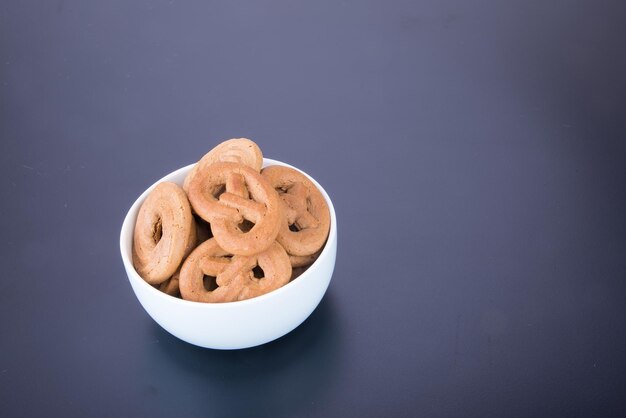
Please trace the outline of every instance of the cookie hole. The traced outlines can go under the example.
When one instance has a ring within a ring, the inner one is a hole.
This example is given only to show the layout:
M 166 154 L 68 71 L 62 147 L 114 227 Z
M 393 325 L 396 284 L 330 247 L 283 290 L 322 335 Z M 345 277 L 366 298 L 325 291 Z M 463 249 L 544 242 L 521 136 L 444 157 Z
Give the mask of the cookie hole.
M 252 222 L 246 219 L 244 219 L 238 226 L 238 227 L 241 231 L 245 233 L 250 231 L 255 224 Z
M 259 266 L 258 265 L 252 269 L 253 274 L 254 278 L 259 279 L 263 278 L 265 277 L 263 269 Z
M 160 217 L 155 223 L 153 226 L 152 237 L 155 244 L 158 244 L 162 237 L 162 220 Z
M 301 230 L 295 223 L 290 225 L 289 226 L 289 230 L 293 232 L 299 232 Z
M 213 291 L 217 289 L 220 286 L 218 286 L 216 281 L 216 277 L 212 276 L 205 275 L 203 278 L 203 283 L 205 290 L 209 291 Z
M 217 199 L 219 199 L 219 196 L 223 194 L 226 190 L 226 186 L 225 184 L 221 184 L 213 193 L 213 196 Z

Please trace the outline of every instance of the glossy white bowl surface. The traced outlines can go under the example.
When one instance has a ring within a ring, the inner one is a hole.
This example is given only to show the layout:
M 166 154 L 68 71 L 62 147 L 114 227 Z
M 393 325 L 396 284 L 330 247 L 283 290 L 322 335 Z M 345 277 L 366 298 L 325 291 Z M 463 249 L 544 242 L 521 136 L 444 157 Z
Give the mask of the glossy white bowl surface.
M 171 181 L 181 185 L 192 164 L 165 176 L 145 191 L 134 203 L 125 217 L 120 234 L 120 246 L 123 263 L 133 290 L 137 298 L 145 310 L 160 326 L 173 335 L 185 341 L 198 346 L 219 349 L 240 349 L 264 344 L 285 335 L 303 322 L 319 304 L 329 285 L 335 265 L 337 242 L 337 232 L 336 217 L 332 202 L 325 190 L 312 178 L 308 176 L 320 190 L 327 202 L 330 210 L 331 222 L 329 237 L 323 250 L 316 262 L 298 278 L 273 292 L 248 300 L 226 303 L 212 304 L 187 301 L 170 296 L 156 289 L 144 281 L 135 270 L 132 263 L 132 241 L 134 226 L 139 208 L 149 192 L 161 181 Z M 263 166 L 276 165 L 290 166 L 285 163 L 265 158 Z

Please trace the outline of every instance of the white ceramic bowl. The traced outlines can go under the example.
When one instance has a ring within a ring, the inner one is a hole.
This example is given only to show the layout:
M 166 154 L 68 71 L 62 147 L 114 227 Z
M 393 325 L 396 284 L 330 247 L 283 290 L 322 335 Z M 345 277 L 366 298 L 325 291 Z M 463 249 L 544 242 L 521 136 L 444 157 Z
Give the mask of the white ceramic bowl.
M 156 289 L 144 281 L 138 274 L 132 264 L 132 237 L 138 211 L 147 194 L 161 181 L 171 181 L 181 185 L 185 177 L 194 164 L 177 170 L 164 177 L 141 194 L 129 210 L 123 222 L 120 238 L 121 256 L 130 282 L 137 298 L 145 310 L 160 326 L 173 335 L 185 341 L 198 346 L 219 349 L 239 349 L 260 345 L 281 337 L 296 328 L 310 315 L 320 302 L 328 287 L 335 265 L 337 242 L 337 232 L 336 217 L 332 202 L 325 190 L 313 179 L 307 175 L 319 189 L 328 203 L 331 219 L 330 233 L 325 247 L 317 260 L 301 275 L 293 281 L 278 289 L 262 296 L 242 301 L 210 304 L 187 301 L 170 296 Z M 277 165 L 292 166 L 270 159 L 264 159 L 264 166 Z

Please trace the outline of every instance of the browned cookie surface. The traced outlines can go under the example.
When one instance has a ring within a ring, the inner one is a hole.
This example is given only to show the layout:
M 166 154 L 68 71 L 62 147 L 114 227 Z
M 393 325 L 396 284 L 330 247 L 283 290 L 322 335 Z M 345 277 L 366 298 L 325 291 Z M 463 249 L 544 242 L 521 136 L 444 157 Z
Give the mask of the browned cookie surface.
M 262 175 L 279 194 L 282 201 L 285 213 L 277 240 L 285 249 L 289 255 L 300 256 L 307 256 L 315 253 L 321 249 L 328 237 L 330 226 L 330 214 L 328 206 L 322 194 L 312 182 L 302 173 L 292 168 L 276 165 L 262 169 Z
M 290 260 L 292 267 L 296 268 L 299 267 L 307 267 L 311 265 L 318 258 L 321 253 L 321 250 L 310 255 L 304 256 L 299 256 L 289 255 Z
M 211 230 L 220 247 L 232 254 L 241 255 L 251 255 L 259 253 L 268 248 L 278 235 L 283 217 L 283 208 L 277 193 L 259 173 L 245 165 L 227 162 L 213 163 L 198 174 L 191 183 L 189 189 L 189 199 L 196 213 L 211 224 Z M 247 220 L 253 225 L 249 230 L 242 228 Z
M 187 253 L 192 250 L 196 237 L 191 210 L 187 197 L 182 189 L 174 183 L 168 182 L 161 182 L 151 191 L 139 210 L 135 226 L 133 238 L 133 263 L 140 276 L 150 284 L 158 284 L 170 278 L 174 273 Z
M 277 289 L 288 283 L 291 278 L 292 270 L 288 255 L 282 246 L 275 241 L 268 249 L 261 253 L 251 257 L 248 265 L 253 267 L 245 274 L 244 286 L 237 300 L 244 300 L 262 295 Z
M 231 162 L 240 163 L 248 166 L 258 172 L 260 171 L 263 163 L 263 156 L 261 151 L 256 143 L 246 138 L 236 138 L 222 142 L 207 153 L 200 160 L 192 169 L 185 179 L 183 189 L 188 193 L 190 182 L 194 179 L 198 172 L 203 170 L 210 165 L 217 162 Z
M 178 269 L 171 278 L 161 283 L 158 287 L 159 290 L 171 296 L 177 297 L 180 295 L 179 284 L 179 279 L 180 269 Z
M 232 256 L 227 252 L 220 248 L 215 239 L 210 239 L 199 246 L 186 260 L 183 264 L 179 278 L 179 286 L 182 297 L 187 300 L 212 303 L 237 301 L 258 296 L 276 289 L 287 283 L 290 279 L 292 270 L 287 254 L 279 244 L 274 242 L 270 247 L 261 253 L 251 256 Z M 258 272 L 259 268 L 263 271 L 261 276 Z
M 236 265 L 231 266 L 232 255 L 220 248 L 216 240 L 212 238 L 199 245 L 190 255 L 182 265 L 179 277 L 179 286 L 182 298 L 188 300 L 200 302 L 227 302 L 236 300 L 243 287 L 242 281 L 238 275 L 238 270 Z M 213 289 L 207 289 L 204 284 L 205 276 L 214 277 L 217 286 Z M 230 271 L 224 272 L 230 266 Z

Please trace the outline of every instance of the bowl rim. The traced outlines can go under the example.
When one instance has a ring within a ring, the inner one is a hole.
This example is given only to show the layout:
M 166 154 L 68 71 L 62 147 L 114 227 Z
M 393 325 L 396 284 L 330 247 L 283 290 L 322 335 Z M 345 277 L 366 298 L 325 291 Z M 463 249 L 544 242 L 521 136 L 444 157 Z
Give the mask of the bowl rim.
M 130 257 L 125 248 L 129 244 L 125 240 L 125 234 L 130 238 L 130 246 L 132 255 L 132 240 L 135 220 L 140 206 L 150 192 L 162 181 L 172 181 L 165 179 L 191 170 L 196 163 L 190 164 L 177 169 L 165 175 L 143 191 L 126 212 L 122 224 L 120 232 L 120 250 L 123 263 L 130 283 L 141 286 L 156 297 L 161 298 L 166 302 L 174 303 L 191 308 L 206 309 L 231 309 L 235 307 L 243 307 L 265 302 L 278 297 L 296 287 L 311 276 L 311 269 L 320 265 L 323 260 L 329 256 L 331 249 L 336 246 L 337 234 L 336 215 L 333 203 L 325 189 L 312 177 L 305 172 L 289 164 L 276 160 L 263 157 L 263 168 L 275 165 L 279 165 L 295 169 L 309 178 L 322 194 L 329 208 L 331 222 L 327 240 L 322 251 L 313 264 L 295 280 L 291 281 L 277 289 L 256 297 L 240 301 L 209 303 L 186 300 L 169 295 L 148 284 L 136 271 Z M 131 213 L 136 214 L 131 217 Z

